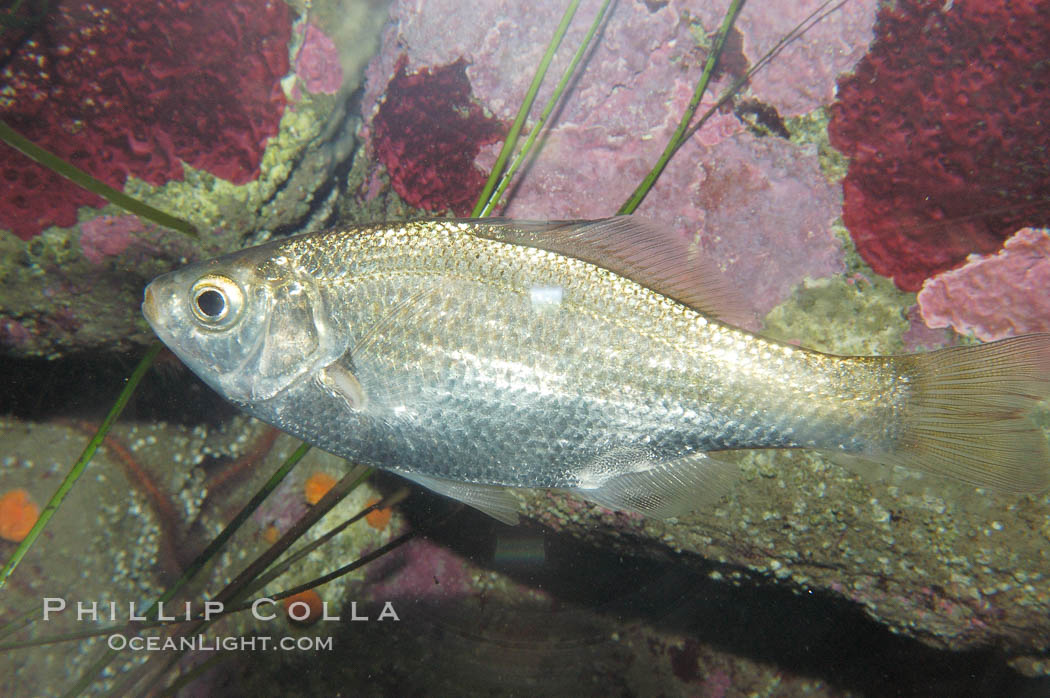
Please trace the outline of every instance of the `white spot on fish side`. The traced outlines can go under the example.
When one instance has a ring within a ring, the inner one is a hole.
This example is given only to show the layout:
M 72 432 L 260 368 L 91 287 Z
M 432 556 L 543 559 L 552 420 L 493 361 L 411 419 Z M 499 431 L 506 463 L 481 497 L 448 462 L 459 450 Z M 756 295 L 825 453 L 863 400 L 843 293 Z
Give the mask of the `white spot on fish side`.
M 563 299 L 564 291 L 561 286 L 549 286 L 538 285 L 530 287 L 529 292 L 530 301 L 533 309 L 540 312 L 544 312 L 556 309 L 560 306 Z

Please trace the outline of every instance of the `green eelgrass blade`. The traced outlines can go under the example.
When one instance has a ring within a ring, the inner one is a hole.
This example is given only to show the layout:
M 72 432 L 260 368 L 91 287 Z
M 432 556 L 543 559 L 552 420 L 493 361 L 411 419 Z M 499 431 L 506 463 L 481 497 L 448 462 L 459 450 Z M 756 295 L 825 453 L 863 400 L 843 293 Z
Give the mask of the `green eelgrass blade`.
M 301 443 L 297 449 L 288 457 L 266 483 L 252 497 L 230 522 L 205 548 L 194 560 L 168 591 L 158 598 L 157 602 L 165 602 L 171 600 L 182 587 L 205 566 L 227 541 L 248 519 L 262 503 L 280 484 L 311 448 L 309 444 Z M 146 610 L 143 615 L 153 610 L 156 602 Z
M 478 217 L 488 201 L 510 155 L 516 146 L 518 137 L 555 53 L 560 44 L 579 5 L 580 0 L 572 0 L 564 13 L 560 23 L 557 28 L 538 67 L 525 97 L 500 151 L 495 164 L 470 216 L 474 218 Z
M 850 0 L 826 0 L 785 35 L 769 50 L 741 77 L 732 84 L 719 98 L 689 129 L 679 143 L 678 148 L 685 142 L 724 104 L 729 101 L 752 76 L 771 62 L 788 44 L 804 35 L 807 31 L 844 5 Z M 833 3 L 837 3 L 829 9 L 825 9 Z
M 288 457 L 265 484 L 248 502 L 227 525 L 194 560 L 174 584 L 162 595 L 141 612 L 142 616 L 152 615 L 158 604 L 172 599 L 185 584 L 202 569 L 272 492 L 279 485 L 311 448 L 308 444 L 303 443 Z M 99 659 L 83 673 L 78 681 L 65 695 L 74 696 L 84 692 L 91 683 L 120 652 L 108 648 Z
M 252 595 L 283 574 L 297 562 L 326 543 L 351 525 L 375 510 L 392 507 L 408 496 L 409 490 L 405 488 L 399 490 L 392 495 L 367 507 L 317 538 L 273 565 L 264 572 L 260 574 L 245 588 L 243 595 Z M 366 473 L 364 477 L 368 477 L 371 473 Z
M 132 213 L 195 238 L 200 238 L 196 228 L 189 223 L 146 204 L 115 189 L 96 179 L 86 172 L 67 162 L 58 156 L 32 142 L 0 120 L 0 139 L 33 160 L 84 188 L 127 210 Z
M 723 19 L 720 29 L 689 104 L 668 144 L 655 165 L 618 211 L 620 215 L 633 213 L 641 203 L 665 168 L 671 157 L 684 140 L 691 121 L 710 82 L 716 64 L 722 52 L 728 35 L 745 0 L 733 0 Z
M 40 609 L 34 607 L 29 609 L 7 622 L 0 632 L 0 640 L 15 633 L 31 624 L 32 617 L 40 613 Z M 0 647 L 0 651 L 3 651 L 3 647 Z
M 264 571 L 313 525 L 372 474 L 373 469 L 358 465 L 344 476 L 275 543 L 259 556 L 211 599 L 220 602 L 225 606 L 238 603 L 246 597 L 245 588 Z M 216 621 L 203 619 L 179 628 L 179 636 L 199 634 Z M 139 693 L 132 688 L 142 678 L 135 675 L 116 688 L 112 695 L 128 695 Z M 159 668 L 157 676 L 164 676 L 181 658 L 185 652 L 181 650 L 173 653 Z M 105 666 L 100 659 L 82 679 L 75 690 L 82 690 L 90 684 L 91 677 L 96 676 Z M 108 654 L 102 658 L 108 662 L 113 658 Z M 310 447 L 304 445 L 301 449 Z
M 321 586 L 349 573 L 382 557 L 419 534 L 417 530 L 410 530 L 365 554 L 353 561 L 319 577 L 294 587 L 267 597 L 275 601 L 290 597 L 307 590 Z M 231 609 L 237 611 L 250 609 L 253 602 L 245 602 Z
M 320 586 L 376 560 L 421 532 L 421 530 L 413 529 L 356 559 L 352 562 L 324 575 L 283 591 L 266 595 L 270 599 L 276 601 L 292 596 L 302 591 Z M 325 534 L 324 538 L 316 541 L 280 563 L 281 571 L 268 572 L 256 580 L 250 593 L 254 593 L 281 574 L 297 560 L 319 547 L 376 508 L 384 508 L 386 504 L 392 506 L 409 494 L 406 489 L 385 500 L 362 510 Z M 39 639 L 0 643 L 0 652 L 36 647 L 109 635 L 128 631 L 129 625 L 125 623 L 84 630 L 62 633 Z M 204 623 L 202 612 L 188 619 L 138 621 L 133 625 L 136 632 L 159 628 L 174 627 L 186 623 Z M 227 606 L 213 617 L 218 618 L 252 608 L 253 601 L 244 601 L 235 606 Z M 31 621 L 30 617 L 39 613 L 39 609 L 33 608 L 18 617 L 15 622 Z
M 612 1 L 605 0 L 581 43 L 540 115 L 522 147 L 501 178 L 495 192 L 491 195 L 478 215 L 487 216 L 497 204 L 517 171 L 527 158 L 536 139 L 573 76 L 580 62 L 587 51 Z M 494 168 L 494 173 L 499 171 Z
M 94 454 L 121 413 L 144 375 L 163 346 L 158 342 L 151 346 L 135 368 L 113 406 L 80 456 L 56 491 L 44 507 L 35 525 L 20 543 L 11 557 L 0 571 L 0 590 L 5 585 L 8 579 L 42 532 L 48 522 L 56 512 L 64 499 L 83 473 Z

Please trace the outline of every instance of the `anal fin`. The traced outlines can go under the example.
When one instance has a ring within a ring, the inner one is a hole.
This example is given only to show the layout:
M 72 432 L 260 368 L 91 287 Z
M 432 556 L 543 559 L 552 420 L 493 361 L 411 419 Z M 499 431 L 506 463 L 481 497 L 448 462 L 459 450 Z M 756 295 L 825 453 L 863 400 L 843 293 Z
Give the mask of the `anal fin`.
M 734 486 L 740 475 L 739 469 L 735 464 L 714 458 L 702 451 L 674 460 L 658 463 L 647 469 L 608 476 L 599 486 L 592 488 L 579 488 L 572 490 L 587 500 L 612 509 L 631 511 L 655 518 L 668 518 L 686 514 L 705 506 L 713 505 Z

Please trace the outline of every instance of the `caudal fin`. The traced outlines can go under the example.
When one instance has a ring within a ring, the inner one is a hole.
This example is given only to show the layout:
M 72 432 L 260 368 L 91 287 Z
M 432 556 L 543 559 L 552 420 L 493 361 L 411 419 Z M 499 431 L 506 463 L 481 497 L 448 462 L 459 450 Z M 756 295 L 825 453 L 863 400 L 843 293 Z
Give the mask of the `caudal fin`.
M 912 390 L 903 416 L 904 427 L 893 451 L 876 457 L 881 461 L 945 475 L 976 485 L 1013 493 L 1037 493 L 1050 486 L 1050 454 L 1046 437 L 1027 415 L 1035 404 L 1050 395 L 1050 334 L 1032 334 L 976 346 L 958 347 L 894 358 L 900 371 L 909 376 Z

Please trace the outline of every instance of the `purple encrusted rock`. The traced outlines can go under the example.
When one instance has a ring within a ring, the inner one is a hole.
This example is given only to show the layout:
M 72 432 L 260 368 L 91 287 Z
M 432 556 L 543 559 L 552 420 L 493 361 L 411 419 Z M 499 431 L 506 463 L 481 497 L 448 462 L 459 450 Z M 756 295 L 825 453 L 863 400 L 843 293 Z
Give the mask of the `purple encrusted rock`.
M 331 94 L 337 93 L 343 82 L 344 76 L 337 47 L 332 39 L 312 23 L 307 23 L 302 42 L 295 61 L 295 71 L 307 90 L 312 93 Z
M 919 308 L 927 325 L 934 328 L 949 327 L 962 334 L 971 333 L 985 342 L 1027 333 L 1050 331 L 1050 234 L 1050 229 L 1023 228 L 1008 239 L 997 254 L 982 256 L 972 255 L 964 266 L 927 279 L 918 295 Z
M 697 41 L 716 32 L 728 2 L 705 4 L 679 2 L 655 3 L 629 0 L 616 5 L 589 57 L 559 109 L 539 155 L 523 169 L 498 213 L 523 219 L 596 218 L 614 214 L 654 164 L 687 105 L 707 55 Z M 665 225 L 671 234 L 695 238 L 747 297 L 752 309 L 760 316 L 784 299 L 802 278 L 826 276 L 843 271 L 843 252 L 830 227 L 841 210 L 841 192 L 822 176 L 815 150 L 774 136 L 754 137 L 729 109 L 720 112 L 678 152 L 637 213 Z M 513 119 L 560 15 L 561 7 L 515 1 L 465 5 L 443 1 L 421 4 L 395 0 L 380 53 L 368 67 L 362 134 L 370 141 L 375 135 L 372 121 L 399 71 L 432 70 L 464 60 L 473 98 L 506 124 Z M 832 101 L 836 75 L 850 68 L 866 50 L 874 17 L 875 0 L 849 2 L 800 39 L 785 47 L 769 67 L 751 78 L 746 97 L 785 118 L 807 112 Z M 819 3 L 809 0 L 796 4 L 749 2 L 737 22 L 737 32 L 706 104 L 802 21 Z M 584 1 L 539 93 L 537 104 L 543 104 L 597 11 L 599 0 Z M 481 171 L 491 171 L 499 143 L 483 146 L 474 162 Z M 428 113 L 417 114 L 418 123 L 426 125 Z
M 108 258 L 124 253 L 128 248 L 145 245 L 145 234 L 147 230 L 138 217 L 133 215 L 125 215 L 119 216 L 103 215 L 83 222 L 80 226 L 81 230 L 80 243 L 85 258 L 95 265 L 100 265 Z

